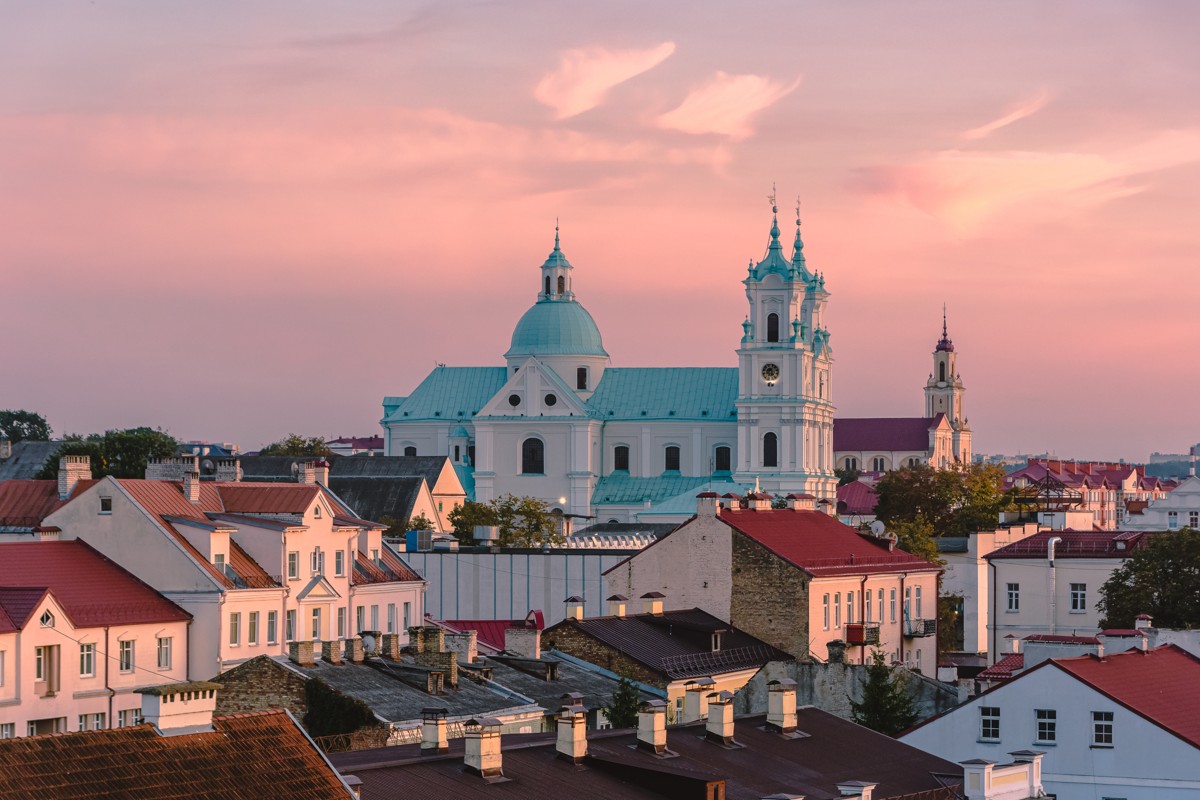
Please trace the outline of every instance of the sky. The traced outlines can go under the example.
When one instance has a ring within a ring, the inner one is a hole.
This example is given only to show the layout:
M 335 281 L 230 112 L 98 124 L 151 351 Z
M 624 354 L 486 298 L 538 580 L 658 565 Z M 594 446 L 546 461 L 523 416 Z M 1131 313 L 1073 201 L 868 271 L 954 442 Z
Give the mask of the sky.
M 182 438 L 237 442 L 246 450 L 289 434 L 344 436 L 377 434 L 383 395 L 407 395 L 435 365 L 500 365 L 516 320 L 533 301 L 558 218 L 577 296 L 595 317 L 615 366 L 733 365 L 747 303 L 740 281 L 767 244 L 773 184 L 788 242 L 799 197 L 808 264 L 825 273 L 835 366 L 834 397 L 840 416 L 918 416 L 945 302 L 978 452 L 1052 452 L 1065 457 L 1144 459 L 1151 451 L 1181 452 L 1200 439 L 1199 315 L 1200 191 L 1200 5 L 1188 2 L 609 2 L 148 2 L 0 3 L 0 407 L 41 411 L 58 434 L 151 424 Z

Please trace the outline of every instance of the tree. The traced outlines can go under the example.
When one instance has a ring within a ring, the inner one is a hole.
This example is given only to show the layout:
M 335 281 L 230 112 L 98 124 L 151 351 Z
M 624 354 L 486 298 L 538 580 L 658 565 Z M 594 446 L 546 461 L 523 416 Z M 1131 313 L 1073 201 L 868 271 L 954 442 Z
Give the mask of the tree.
M 871 654 L 872 662 L 868 667 L 868 678 L 863 690 L 861 701 L 850 700 L 852 716 L 854 722 L 889 736 L 893 736 L 909 727 L 916 721 L 917 715 L 912 699 L 892 668 L 888 666 L 883 653 L 875 649 Z
M 24 410 L 2 410 L 0 414 L 0 431 L 14 444 L 23 441 L 50 441 L 52 430 L 44 417 L 37 413 Z
M 307 438 L 291 432 L 287 437 L 267 445 L 260 449 L 259 454 L 266 456 L 303 456 L 324 457 L 332 454 L 322 437 L 313 437 Z
M 1004 470 L 997 465 L 969 464 L 943 470 L 924 465 L 905 467 L 885 474 L 875 487 L 878 498 L 876 516 L 890 526 L 897 521 L 913 521 L 922 516 L 932 527 L 935 535 L 969 535 L 981 530 L 990 530 L 998 525 L 1000 512 L 1011 506 L 1011 495 L 1004 491 Z
M 636 727 L 638 723 L 638 711 L 641 701 L 640 694 L 637 684 L 626 675 L 621 675 L 616 688 L 607 706 L 602 708 L 612 727 L 620 729 Z
M 917 519 L 896 521 L 889 524 L 887 529 L 898 537 L 897 542 L 897 547 L 904 551 L 928 561 L 942 565 L 946 563 L 940 556 L 934 534 L 933 528 L 923 516 L 918 515 Z
M 472 544 L 474 540 L 475 528 L 479 526 L 493 526 L 497 524 L 496 516 L 493 508 L 488 504 L 467 500 L 450 512 L 448 519 L 453 528 L 453 534 L 462 544 Z
M 1156 626 L 1171 628 L 1200 628 L 1200 531 L 1185 528 L 1176 532 L 1149 534 L 1150 540 L 1146 546 L 1134 550 L 1130 558 L 1112 573 L 1101 589 L 1098 606 L 1103 616 L 1100 628 L 1133 628 L 1136 615 L 1144 613 L 1151 615 Z
M 492 501 L 491 506 L 494 513 L 499 535 L 498 544 L 503 547 L 539 547 L 545 544 L 557 544 L 563 541 L 560 529 L 560 516 L 550 513 L 548 504 L 533 497 L 516 497 L 510 494 Z
M 850 467 L 835 468 L 834 472 L 838 479 L 838 486 L 840 487 L 852 483 L 858 479 L 860 475 L 860 471 L 856 468 Z
M 414 517 L 410 517 L 405 526 L 405 530 L 427 530 L 432 531 L 435 527 L 430 520 L 429 520 L 421 513 Z
M 98 478 L 110 475 L 119 478 L 144 478 L 149 458 L 161 458 L 175 456 L 179 442 L 163 430 L 146 427 L 109 430 L 102 434 L 91 434 L 87 436 L 69 435 L 43 467 L 37 477 L 43 479 L 57 479 L 59 459 L 65 455 L 89 455 L 93 476 Z

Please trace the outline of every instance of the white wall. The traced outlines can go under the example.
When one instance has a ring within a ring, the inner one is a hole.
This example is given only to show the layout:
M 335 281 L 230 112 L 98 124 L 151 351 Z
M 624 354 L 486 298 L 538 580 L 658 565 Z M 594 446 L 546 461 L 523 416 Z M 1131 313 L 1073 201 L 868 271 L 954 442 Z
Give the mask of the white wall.
M 1023 525 L 978 532 L 967 537 L 967 553 L 941 553 L 946 562 L 941 587 L 942 595 L 957 595 L 963 597 L 964 652 L 985 653 L 989 649 L 988 628 L 990 621 L 988 606 L 990 592 L 990 570 L 985 557 L 999 548 L 1031 536 L 1040 529 L 1036 524 L 1028 523 Z

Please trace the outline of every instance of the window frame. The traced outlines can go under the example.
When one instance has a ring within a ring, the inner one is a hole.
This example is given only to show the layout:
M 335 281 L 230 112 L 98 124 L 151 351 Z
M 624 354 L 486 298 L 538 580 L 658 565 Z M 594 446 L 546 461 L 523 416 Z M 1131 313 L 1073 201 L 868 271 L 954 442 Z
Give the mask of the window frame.
M 278 612 L 272 610 L 267 612 L 266 630 L 267 640 L 267 644 L 278 644 Z
M 158 670 L 168 670 L 172 669 L 173 659 L 173 637 L 168 636 L 166 637 L 156 637 L 156 662 Z
M 1006 613 L 1020 613 L 1020 586 L 1019 582 L 1006 582 Z
M 629 472 L 630 454 L 630 446 L 623 444 L 614 445 L 613 454 L 613 472 Z
M 681 464 L 682 458 L 680 445 L 671 444 L 664 447 L 664 472 L 673 472 L 677 473 L 681 471 Z
M 533 476 L 546 474 L 545 469 L 546 462 L 545 451 L 545 442 L 537 436 L 529 436 L 522 440 L 519 451 L 521 474 Z
M 762 466 L 765 468 L 779 468 L 779 435 L 772 431 L 769 431 L 763 434 L 762 443 Z
M 260 612 L 256 610 L 248 612 L 247 623 L 247 645 L 254 646 L 259 645 L 259 622 Z
M 1087 603 L 1087 583 L 1069 583 L 1070 607 L 1070 613 L 1082 614 L 1088 612 Z
M 981 706 L 979 708 L 979 717 L 978 740 L 982 742 L 1001 742 L 1001 709 L 997 706 Z
M 80 643 L 80 652 L 79 677 L 84 678 L 94 678 L 96 674 L 95 665 L 96 648 L 94 643 Z M 2 660 L 0 660 L 0 667 L 4 666 Z M 2 685 L 2 677 L 0 677 L 0 685 Z
M 286 643 L 296 641 L 297 615 L 295 609 L 290 609 L 285 612 L 285 630 L 284 634 Z
M 1115 713 L 1111 711 L 1093 711 L 1091 712 L 1092 722 L 1092 732 L 1091 747 L 1104 748 L 1111 748 L 1115 746 Z
M 1057 741 L 1057 713 L 1055 709 L 1035 709 L 1035 743 L 1041 745 L 1055 745 Z
M 120 673 L 131 673 L 135 671 L 136 665 L 135 644 L 136 640 L 132 639 L 123 639 L 118 641 L 118 648 L 119 656 L 118 663 Z
M 299 551 L 288 551 L 287 556 L 287 580 L 299 580 Z
M 230 647 L 239 647 L 241 643 L 241 633 L 240 629 L 241 625 L 241 612 L 229 612 L 228 639 L 228 643 Z
M 823 630 L 830 630 L 830 593 L 825 593 L 822 600 L 823 612 Z

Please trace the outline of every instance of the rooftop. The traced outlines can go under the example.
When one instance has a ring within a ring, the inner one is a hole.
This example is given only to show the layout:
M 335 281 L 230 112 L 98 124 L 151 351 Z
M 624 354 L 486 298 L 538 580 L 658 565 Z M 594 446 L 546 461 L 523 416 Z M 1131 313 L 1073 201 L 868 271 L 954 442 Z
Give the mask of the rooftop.
M 834 451 L 860 452 L 865 451 L 929 451 L 929 431 L 942 423 L 944 416 L 940 414 L 933 418 L 854 418 L 838 417 L 834 419 L 833 447 Z
M 1048 554 L 1048 543 L 1053 538 L 1059 539 L 1055 547 L 1055 559 L 1094 558 L 1128 558 L 1133 551 L 1145 547 L 1155 534 L 1145 532 L 1089 531 L 1064 530 L 1060 531 L 1043 531 L 998 549 L 985 557 L 989 559 L 1045 559 Z

